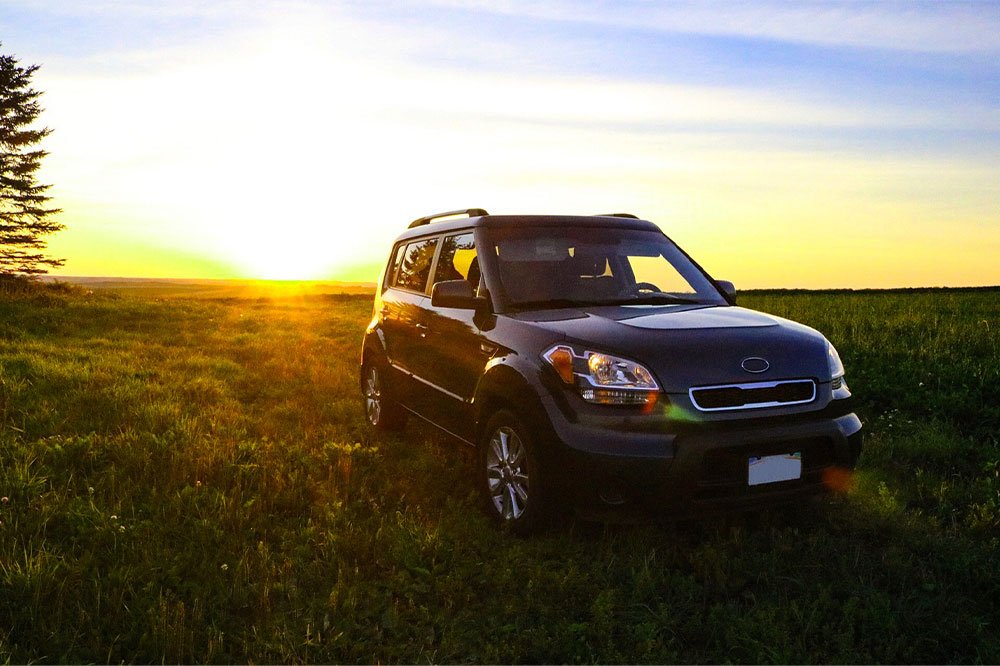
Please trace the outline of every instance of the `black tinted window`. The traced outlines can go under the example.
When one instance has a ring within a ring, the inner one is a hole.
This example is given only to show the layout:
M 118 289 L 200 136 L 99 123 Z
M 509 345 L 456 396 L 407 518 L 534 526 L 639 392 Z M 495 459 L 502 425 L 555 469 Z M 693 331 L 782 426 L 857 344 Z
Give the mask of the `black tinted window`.
M 479 277 L 479 266 L 472 232 L 459 235 L 449 236 L 443 239 L 441 251 L 435 272 L 434 283 L 443 281 L 465 279 L 470 281 L 474 288 L 478 287 Z
M 434 238 L 414 242 L 407 245 L 394 283 L 395 287 L 421 292 L 425 291 L 438 239 Z

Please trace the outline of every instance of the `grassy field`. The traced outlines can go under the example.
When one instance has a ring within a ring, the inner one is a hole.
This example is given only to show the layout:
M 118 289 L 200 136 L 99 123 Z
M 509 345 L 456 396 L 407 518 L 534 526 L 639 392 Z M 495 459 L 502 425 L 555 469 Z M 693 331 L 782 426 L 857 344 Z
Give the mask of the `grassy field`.
M 475 506 L 469 452 L 424 427 L 412 424 L 402 436 L 381 436 L 366 430 L 357 398 L 357 357 L 372 303 L 365 296 L 256 298 L 158 298 L 54 286 L 24 291 L 8 286 L 0 294 L 0 662 L 202 662 L 1000 662 L 1000 291 L 743 294 L 742 304 L 815 325 L 839 347 L 868 432 L 867 446 L 849 492 L 787 510 L 674 525 L 604 525 L 571 520 L 542 536 L 520 540 L 493 530 Z

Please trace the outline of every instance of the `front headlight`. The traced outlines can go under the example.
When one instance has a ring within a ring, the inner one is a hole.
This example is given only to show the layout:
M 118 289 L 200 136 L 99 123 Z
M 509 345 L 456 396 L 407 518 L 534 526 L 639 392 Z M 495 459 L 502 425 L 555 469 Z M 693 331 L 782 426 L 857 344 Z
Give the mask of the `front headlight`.
M 851 394 L 846 383 L 845 374 L 845 369 L 839 354 L 831 343 L 827 340 L 827 353 L 828 367 L 831 379 L 830 385 L 833 399 L 844 399 L 850 397 Z
M 838 353 L 832 344 L 827 339 L 827 357 L 831 380 L 841 377 L 845 374 L 845 369 L 841 359 Z
M 568 345 L 556 345 L 541 355 L 556 371 L 564 383 L 575 386 L 585 401 L 597 404 L 620 405 L 643 405 L 655 402 L 659 387 L 651 372 L 644 366 L 636 362 L 601 352 L 586 350 L 580 356 Z

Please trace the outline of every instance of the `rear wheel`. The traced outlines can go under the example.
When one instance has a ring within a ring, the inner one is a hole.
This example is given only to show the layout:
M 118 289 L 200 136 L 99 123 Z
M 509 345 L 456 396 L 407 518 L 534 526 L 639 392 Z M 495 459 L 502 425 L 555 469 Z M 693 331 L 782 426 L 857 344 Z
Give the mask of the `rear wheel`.
M 405 425 L 406 411 L 396 403 L 386 398 L 386 388 L 383 381 L 383 374 L 380 368 L 371 362 L 366 362 L 362 367 L 362 384 L 363 406 L 368 424 L 381 430 L 399 430 Z
M 483 433 L 479 448 L 479 466 L 480 486 L 487 514 L 506 529 L 519 534 L 526 534 L 544 526 L 553 512 L 549 497 L 547 480 L 538 460 L 535 440 L 516 415 L 507 410 L 501 410 L 490 419 Z

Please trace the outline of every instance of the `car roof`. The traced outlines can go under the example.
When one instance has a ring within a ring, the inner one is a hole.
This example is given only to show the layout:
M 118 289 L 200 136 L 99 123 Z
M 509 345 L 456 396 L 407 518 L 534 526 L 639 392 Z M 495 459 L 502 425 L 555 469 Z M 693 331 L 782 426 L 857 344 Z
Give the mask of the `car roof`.
M 629 216 L 613 215 L 481 215 L 465 218 L 449 219 L 444 221 L 424 223 L 408 229 L 398 236 L 394 242 L 455 231 L 460 231 L 478 228 L 543 227 L 551 226 L 606 227 L 652 231 L 661 231 L 658 227 L 651 222 Z

